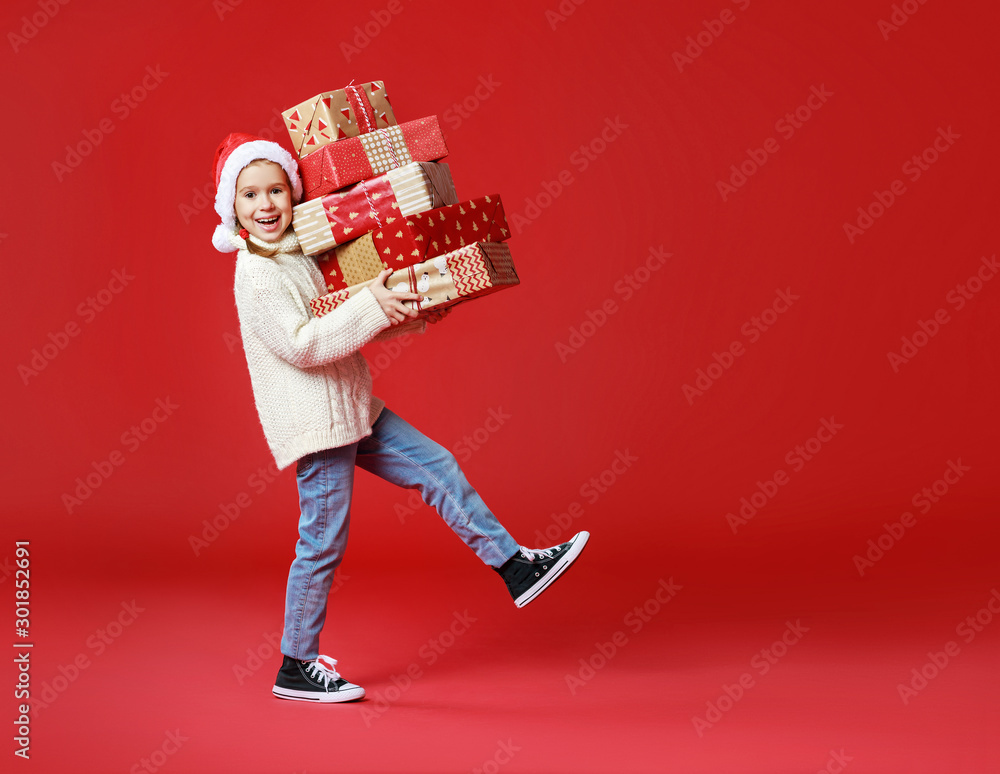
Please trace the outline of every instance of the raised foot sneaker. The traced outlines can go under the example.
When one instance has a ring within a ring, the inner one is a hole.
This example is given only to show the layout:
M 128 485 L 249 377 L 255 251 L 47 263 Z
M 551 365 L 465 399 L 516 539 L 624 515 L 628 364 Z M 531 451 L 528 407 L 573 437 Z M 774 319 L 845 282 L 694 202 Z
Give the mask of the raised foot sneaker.
M 335 669 L 337 661 L 327 656 L 320 656 L 316 659 L 308 660 L 299 660 L 285 655 L 272 692 L 277 697 L 284 699 L 328 703 L 349 701 L 363 698 L 366 694 L 364 689 L 343 679 Z
M 546 549 L 528 549 L 523 547 L 501 567 L 495 569 L 502 577 L 517 607 L 523 607 L 533 600 L 556 580 L 578 557 L 590 538 L 589 532 L 581 531 L 574 536 L 566 543 Z

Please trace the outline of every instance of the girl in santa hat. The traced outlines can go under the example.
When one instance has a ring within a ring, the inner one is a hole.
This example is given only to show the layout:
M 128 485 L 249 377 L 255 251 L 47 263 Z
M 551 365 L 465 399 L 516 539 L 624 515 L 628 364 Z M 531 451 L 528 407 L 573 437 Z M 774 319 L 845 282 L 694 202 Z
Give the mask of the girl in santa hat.
M 518 608 L 535 599 L 578 557 L 590 535 L 582 531 L 566 543 L 542 551 L 521 547 L 502 526 L 464 476 L 453 455 L 400 418 L 373 394 L 369 368 L 359 350 L 367 343 L 425 331 L 427 322 L 436 322 L 447 314 L 447 309 L 416 320 L 417 312 L 405 303 L 419 298 L 418 293 L 389 291 L 384 284 L 392 270 L 385 270 L 364 289 L 321 318 L 311 315 L 309 300 L 327 293 L 321 272 L 313 259 L 303 254 L 291 226 L 293 204 L 301 200 L 302 188 L 296 162 L 283 147 L 252 135 L 230 134 L 215 153 L 216 210 L 222 221 L 213 234 L 213 245 L 222 252 L 237 252 L 235 275 L 236 304 L 255 402 L 267 442 L 280 470 L 295 463 L 300 504 L 299 537 L 288 577 L 281 651 L 284 657 L 272 694 L 284 699 L 339 703 L 364 697 L 365 689 L 342 678 L 335 668 L 338 661 L 318 653 L 331 582 L 346 548 L 355 465 L 403 488 L 415 488 L 477 556 L 501 575 Z

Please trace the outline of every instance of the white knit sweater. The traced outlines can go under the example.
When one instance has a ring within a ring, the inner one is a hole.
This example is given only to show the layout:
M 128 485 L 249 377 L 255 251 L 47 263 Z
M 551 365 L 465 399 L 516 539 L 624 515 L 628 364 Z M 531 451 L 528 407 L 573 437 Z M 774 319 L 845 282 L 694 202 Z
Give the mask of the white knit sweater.
M 321 273 L 313 259 L 302 254 L 293 231 L 289 230 L 278 242 L 269 245 L 249 237 L 259 245 L 280 250 L 271 258 L 250 253 L 238 235 L 231 238 L 239 249 L 235 273 L 235 302 L 256 405 L 264 433 L 278 468 L 283 469 L 308 453 L 353 443 L 371 434 L 371 428 L 385 404 L 373 395 L 369 366 L 359 350 L 366 343 L 426 329 L 425 320 L 393 326 L 371 291 L 366 288 L 323 317 L 313 317 L 308 301 L 327 292 Z

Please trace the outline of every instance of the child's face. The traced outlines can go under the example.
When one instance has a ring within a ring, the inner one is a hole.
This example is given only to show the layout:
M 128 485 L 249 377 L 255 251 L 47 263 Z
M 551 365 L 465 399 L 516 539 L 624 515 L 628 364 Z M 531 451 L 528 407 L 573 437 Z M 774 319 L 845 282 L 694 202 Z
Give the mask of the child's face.
M 292 192 L 285 172 L 279 165 L 269 161 L 258 160 L 243 169 L 237 178 L 236 187 L 235 209 L 239 224 L 253 235 L 266 242 L 276 242 L 289 226 L 292 218 Z

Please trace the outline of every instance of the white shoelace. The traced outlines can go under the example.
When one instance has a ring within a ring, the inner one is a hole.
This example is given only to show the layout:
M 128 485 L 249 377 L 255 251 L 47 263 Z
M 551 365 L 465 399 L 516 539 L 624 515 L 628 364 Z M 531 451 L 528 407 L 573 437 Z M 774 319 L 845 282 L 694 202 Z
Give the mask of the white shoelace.
M 552 559 L 554 548 L 539 550 L 528 549 L 522 546 L 520 549 L 523 555 L 530 561 L 536 561 L 543 558 Z
M 341 678 L 340 674 L 334 669 L 338 661 L 327 656 L 320 656 L 306 666 L 311 675 L 326 687 L 331 682 Z M 329 666 L 325 663 L 329 661 Z M 324 658 L 325 662 L 320 660 Z

